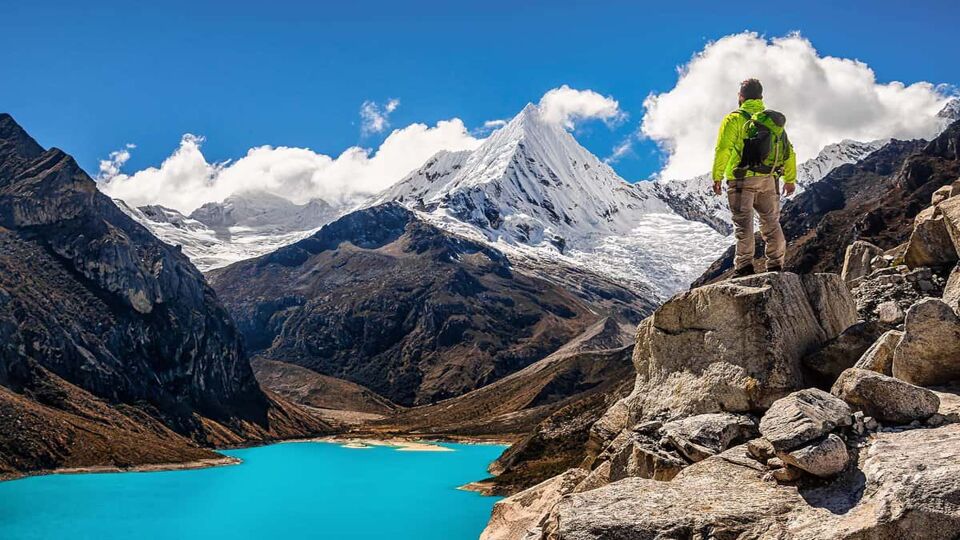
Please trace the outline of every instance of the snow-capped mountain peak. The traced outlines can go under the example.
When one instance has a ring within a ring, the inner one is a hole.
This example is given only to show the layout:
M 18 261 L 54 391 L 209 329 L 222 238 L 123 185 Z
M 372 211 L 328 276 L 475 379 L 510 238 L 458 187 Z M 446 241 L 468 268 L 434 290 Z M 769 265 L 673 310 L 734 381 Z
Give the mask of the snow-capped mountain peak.
M 536 246 L 550 246 L 562 252 L 570 239 L 596 233 L 607 234 L 629 230 L 635 221 L 629 215 L 639 211 L 669 211 L 664 203 L 645 190 L 629 184 L 582 146 L 561 126 L 545 121 L 535 105 L 530 104 L 473 152 L 434 156 L 426 167 L 416 171 L 372 201 L 376 203 L 393 200 L 432 212 L 444 213 L 482 229 L 489 239 Z M 458 169 L 441 173 L 433 167 L 444 161 L 455 161 Z

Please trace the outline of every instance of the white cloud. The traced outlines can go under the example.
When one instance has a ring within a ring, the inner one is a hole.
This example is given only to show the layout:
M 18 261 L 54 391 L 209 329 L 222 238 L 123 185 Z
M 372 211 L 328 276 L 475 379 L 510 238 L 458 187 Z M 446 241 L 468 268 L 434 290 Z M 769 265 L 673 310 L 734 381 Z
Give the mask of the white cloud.
M 808 40 L 797 34 L 769 40 L 754 33 L 743 33 L 725 37 L 709 44 L 686 65 L 679 69 L 679 81 L 670 92 L 649 96 L 645 103 L 646 112 L 641 125 L 641 133 L 659 143 L 668 153 L 668 161 L 660 176 L 667 178 L 689 178 L 708 171 L 711 165 L 717 130 L 723 116 L 737 107 L 737 94 L 741 80 L 753 77 L 760 79 L 764 87 L 765 105 L 787 115 L 787 129 L 800 160 L 815 156 L 824 146 L 847 138 L 864 141 L 891 137 L 902 138 L 930 137 L 936 133 L 938 124 L 935 118 L 948 99 L 938 87 L 924 82 L 908 85 L 898 82 L 878 83 L 872 69 L 861 61 L 820 55 Z
M 400 103 L 399 99 L 391 98 L 382 106 L 372 101 L 365 101 L 361 106 L 360 112 L 361 120 L 361 132 L 365 135 L 384 132 L 390 126 L 389 119 L 389 115 L 396 110 Z
M 136 145 L 128 143 L 122 149 L 111 152 L 106 160 L 99 161 L 99 168 L 98 179 L 105 178 L 109 178 L 115 176 L 120 173 L 120 170 L 129 159 L 131 157 L 130 150 L 135 149 Z
M 610 155 L 603 159 L 604 163 L 613 164 L 625 157 L 633 153 L 634 135 L 630 135 L 624 139 L 614 147 Z
M 544 120 L 562 125 L 567 129 L 573 129 L 578 122 L 591 119 L 599 119 L 611 124 L 623 120 L 626 116 L 620 108 L 617 100 L 610 96 L 604 96 L 592 90 L 577 90 L 565 85 L 558 88 L 551 89 L 542 96 L 539 105 L 541 116 Z
M 184 135 L 177 150 L 158 167 L 152 167 L 128 175 L 120 172 L 120 168 L 129 156 L 129 150 L 120 150 L 101 166 L 100 189 L 110 196 L 121 199 L 132 205 L 161 204 L 187 213 L 207 202 L 220 201 L 232 194 L 247 191 L 264 191 L 301 203 L 313 198 L 321 198 L 331 203 L 346 204 L 358 201 L 391 185 L 440 150 L 453 151 L 476 148 L 482 141 L 469 134 L 461 119 L 453 119 L 439 122 L 433 127 L 418 123 L 393 131 L 376 151 L 352 146 L 336 158 L 301 148 L 263 146 L 250 149 L 245 156 L 233 162 L 209 163 L 200 150 L 204 138 L 188 134 Z

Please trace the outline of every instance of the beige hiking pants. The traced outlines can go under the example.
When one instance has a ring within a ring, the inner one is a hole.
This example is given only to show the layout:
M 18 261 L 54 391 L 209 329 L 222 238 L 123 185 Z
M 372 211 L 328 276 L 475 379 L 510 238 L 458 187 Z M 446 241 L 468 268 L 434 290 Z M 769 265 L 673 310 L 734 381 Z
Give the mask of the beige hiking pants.
M 755 252 L 754 225 L 754 209 L 759 216 L 761 235 L 765 244 L 765 256 L 767 260 L 767 268 L 782 268 L 785 254 L 785 238 L 779 221 L 780 215 L 780 202 L 777 180 L 770 176 L 758 176 L 737 180 L 733 180 L 728 183 L 728 199 L 732 213 L 735 230 L 736 245 L 735 268 L 738 269 L 752 265 Z

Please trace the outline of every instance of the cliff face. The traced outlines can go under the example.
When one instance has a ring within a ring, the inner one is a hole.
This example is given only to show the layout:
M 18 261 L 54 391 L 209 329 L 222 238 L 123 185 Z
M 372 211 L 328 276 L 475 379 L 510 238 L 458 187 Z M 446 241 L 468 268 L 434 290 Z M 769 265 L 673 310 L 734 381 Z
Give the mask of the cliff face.
M 279 426 L 297 424 L 298 420 L 282 421 L 284 407 L 261 391 L 249 366 L 239 333 L 203 277 L 179 250 L 161 242 L 122 212 L 96 186 L 71 157 L 57 149 L 44 150 L 7 115 L 0 115 L 0 384 L 8 390 L 9 404 L 18 403 L 13 394 L 69 414 L 93 417 L 90 400 L 136 407 L 163 427 L 205 445 L 267 437 Z M 301 427 L 322 428 L 308 419 Z M 57 436 L 42 429 L 38 436 Z M 127 418 L 135 426 L 145 423 Z M 25 434 L 4 432 L 11 437 Z
M 293 363 L 320 373 L 362 384 L 400 405 L 424 404 L 466 393 L 508 375 L 550 354 L 598 319 L 589 304 L 554 283 L 517 271 L 499 251 L 440 230 L 399 205 L 391 203 L 354 212 L 327 226 L 313 236 L 261 258 L 244 261 L 210 273 L 210 280 L 236 319 L 251 350 L 261 358 Z M 604 293 L 605 298 L 626 298 L 642 309 L 643 303 L 622 288 Z

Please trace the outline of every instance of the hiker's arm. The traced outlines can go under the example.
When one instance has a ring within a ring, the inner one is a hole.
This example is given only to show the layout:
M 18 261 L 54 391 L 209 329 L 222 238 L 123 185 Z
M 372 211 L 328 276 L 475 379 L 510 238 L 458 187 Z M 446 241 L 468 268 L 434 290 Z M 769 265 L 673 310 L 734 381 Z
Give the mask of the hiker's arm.
M 789 144 L 789 154 L 784 166 L 783 182 L 787 184 L 791 184 L 796 183 L 797 177 L 796 155 L 794 150 L 792 144 Z
M 734 143 L 736 139 L 737 129 L 735 122 L 732 119 L 732 115 L 728 115 L 722 122 L 719 131 L 715 151 L 715 156 L 712 169 L 712 179 L 716 182 L 722 181 L 729 161 L 734 148 Z

